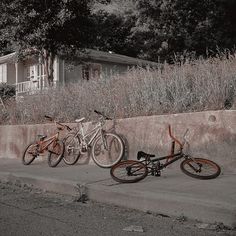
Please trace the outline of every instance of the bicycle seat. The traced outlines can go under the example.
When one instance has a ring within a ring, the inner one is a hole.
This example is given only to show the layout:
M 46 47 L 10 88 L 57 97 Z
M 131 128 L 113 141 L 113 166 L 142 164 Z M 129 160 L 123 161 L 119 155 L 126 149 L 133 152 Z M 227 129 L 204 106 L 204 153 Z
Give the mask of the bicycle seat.
M 152 157 L 156 157 L 155 156 L 154 154 L 149 154 L 142 151 L 139 151 L 137 154 L 137 159 L 140 160 L 142 158 L 148 159 Z
M 79 123 L 85 120 L 85 117 L 78 119 L 75 120 L 75 122 Z
M 37 135 L 38 139 L 41 141 L 43 141 L 46 137 L 47 139 L 47 135 Z

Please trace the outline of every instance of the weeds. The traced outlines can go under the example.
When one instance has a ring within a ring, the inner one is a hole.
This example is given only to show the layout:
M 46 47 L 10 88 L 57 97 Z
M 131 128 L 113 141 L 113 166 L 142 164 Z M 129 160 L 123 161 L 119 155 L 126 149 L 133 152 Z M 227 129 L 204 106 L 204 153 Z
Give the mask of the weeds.
M 35 123 L 40 123 L 44 121 L 44 115 L 47 114 L 56 117 L 60 120 L 66 122 L 70 122 L 79 117 L 94 118 L 92 110 L 96 109 L 100 110 L 113 117 L 122 118 L 128 117 L 152 115 L 168 113 L 175 113 L 236 108 L 236 54 L 222 56 L 222 54 L 217 57 L 205 59 L 187 60 L 183 63 L 177 61 L 174 65 L 164 64 L 155 69 L 149 68 L 135 68 L 131 69 L 124 75 L 117 76 L 107 79 L 93 80 L 72 84 L 54 89 L 47 90 L 40 94 L 25 96 L 23 100 L 9 106 L 7 116 L 2 112 L 1 117 L 2 123 L 16 124 Z

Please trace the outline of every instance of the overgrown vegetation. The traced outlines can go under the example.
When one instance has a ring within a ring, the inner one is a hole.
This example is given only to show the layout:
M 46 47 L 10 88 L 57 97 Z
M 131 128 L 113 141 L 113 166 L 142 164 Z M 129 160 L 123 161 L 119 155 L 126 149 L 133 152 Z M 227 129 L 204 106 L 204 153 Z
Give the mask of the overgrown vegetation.
M 159 68 L 155 69 L 147 68 L 146 69 L 140 68 L 133 69 L 123 76 L 118 76 L 105 80 L 101 80 L 97 81 L 93 80 L 69 85 L 68 86 L 46 91 L 42 94 L 26 96 L 23 100 L 18 101 L 17 106 L 13 105 L 8 107 L 8 115 L 4 122 L 11 124 L 39 123 L 44 121 L 44 114 L 51 115 L 64 122 L 73 122 L 76 118 L 85 116 L 88 119 L 94 119 L 93 109 L 98 109 L 113 117 L 119 118 L 170 113 L 186 112 L 236 108 L 236 54 L 231 55 L 227 54 L 222 54 L 213 58 L 179 61 L 172 65 L 164 64 Z
M 3 101 L 5 101 L 15 96 L 15 86 L 13 85 L 8 85 L 5 83 L 0 83 L 0 96 Z

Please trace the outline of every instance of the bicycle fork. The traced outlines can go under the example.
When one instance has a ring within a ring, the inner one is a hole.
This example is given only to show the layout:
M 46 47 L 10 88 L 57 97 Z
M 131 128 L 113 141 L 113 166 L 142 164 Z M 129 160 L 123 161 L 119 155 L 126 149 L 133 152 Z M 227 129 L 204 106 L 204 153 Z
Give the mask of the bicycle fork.
M 195 164 L 196 164 L 197 168 L 190 163 L 188 163 L 189 167 L 193 169 L 196 173 L 200 173 L 201 171 L 202 164 L 201 164 L 197 162 L 196 161 L 195 159 L 190 157 L 191 156 L 185 155 L 185 158 L 188 159 L 192 160 Z
M 107 138 L 106 140 L 105 136 L 105 131 L 103 130 L 101 130 L 101 134 L 103 146 L 105 150 L 108 150 Z

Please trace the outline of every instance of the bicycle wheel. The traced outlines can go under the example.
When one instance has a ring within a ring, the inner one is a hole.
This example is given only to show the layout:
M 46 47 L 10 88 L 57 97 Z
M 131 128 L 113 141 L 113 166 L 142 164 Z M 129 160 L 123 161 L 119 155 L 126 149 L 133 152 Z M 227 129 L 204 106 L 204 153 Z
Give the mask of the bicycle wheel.
M 48 150 L 49 154 L 48 155 L 48 165 L 51 167 L 55 167 L 59 164 L 63 157 L 64 151 L 64 147 L 65 149 L 64 143 L 60 140 L 58 140 L 56 141 L 50 145 L 49 149 Z
M 143 179 L 147 176 L 148 172 L 148 170 L 146 166 L 141 162 L 133 160 L 125 160 L 127 161 L 122 161 L 119 163 L 113 166 L 110 170 L 111 177 L 116 181 L 122 183 L 134 183 L 139 181 Z
M 31 164 L 38 155 L 38 144 L 34 142 L 35 143 L 30 143 L 26 148 L 23 154 L 22 158 L 22 162 L 24 165 L 28 165 Z
M 109 168 L 114 165 L 116 164 L 122 159 L 124 150 L 124 145 L 122 139 L 117 135 L 113 133 L 104 133 L 103 136 L 98 136 L 100 137 L 96 138 L 92 146 L 92 157 L 95 163 L 99 166 L 103 168 Z
M 219 165 L 212 161 L 206 159 L 200 158 L 190 158 L 183 161 L 180 166 L 181 169 L 185 174 L 194 178 L 203 179 L 211 179 L 215 178 L 220 175 L 221 171 Z
M 75 135 L 74 133 L 70 133 L 64 140 L 65 148 L 64 156 L 63 157 L 63 161 L 68 165 L 73 165 L 77 162 L 79 158 L 81 153 L 80 152 L 80 142 L 79 138 L 75 137 Z

